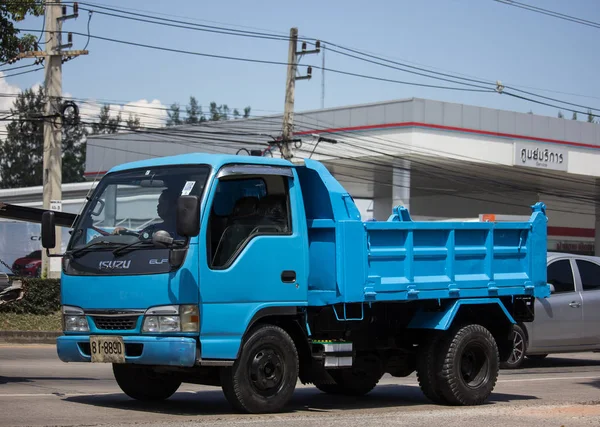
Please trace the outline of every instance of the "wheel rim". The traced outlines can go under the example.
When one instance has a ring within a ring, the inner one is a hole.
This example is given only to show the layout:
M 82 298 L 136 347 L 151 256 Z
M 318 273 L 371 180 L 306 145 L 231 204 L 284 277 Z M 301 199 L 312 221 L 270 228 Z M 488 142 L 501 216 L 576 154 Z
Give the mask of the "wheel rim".
M 256 392 L 265 397 L 272 396 L 279 392 L 283 385 L 283 380 L 285 372 L 285 366 L 283 358 L 279 352 L 272 348 L 264 348 L 257 350 L 254 356 L 249 362 L 249 376 L 251 384 Z
M 510 356 L 508 360 L 508 364 L 515 364 L 523 358 L 525 350 L 525 341 L 523 337 L 520 333 L 515 331 L 513 339 L 513 348 Z
M 461 354 L 459 371 L 462 379 L 467 386 L 471 388 L 477 388 L 486 383 L 489 377 L 489 363 L 485 348 L 477 343 L 469 343 Z

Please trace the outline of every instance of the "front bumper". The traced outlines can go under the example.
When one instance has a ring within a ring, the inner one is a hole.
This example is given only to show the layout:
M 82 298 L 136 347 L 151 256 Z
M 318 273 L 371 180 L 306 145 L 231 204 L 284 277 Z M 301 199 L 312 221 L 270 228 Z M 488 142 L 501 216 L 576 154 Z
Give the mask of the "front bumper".
M 125 359 L 127 363 L 150 365 L 191 367 L 195 365 L 197 353 L 197 339 L 188 337 L 168 337 L 146 336 L 123 336 L 125 347 Z M 57 338 L 57 351 L 59 359 L 64 362 L 91 362 L 89 335 L 68 335 Z

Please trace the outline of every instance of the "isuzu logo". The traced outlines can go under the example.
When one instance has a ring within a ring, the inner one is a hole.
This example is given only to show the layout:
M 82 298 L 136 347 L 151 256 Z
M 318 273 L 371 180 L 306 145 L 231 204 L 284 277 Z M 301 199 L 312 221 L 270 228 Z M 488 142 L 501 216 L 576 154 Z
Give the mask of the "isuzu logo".
M 112 270 L 117 269 L 129 269 L 131 262 L 131 260 L 128 260 L 124 261 L 100 261 L 99 264 L 99 269 L 110 269 Z

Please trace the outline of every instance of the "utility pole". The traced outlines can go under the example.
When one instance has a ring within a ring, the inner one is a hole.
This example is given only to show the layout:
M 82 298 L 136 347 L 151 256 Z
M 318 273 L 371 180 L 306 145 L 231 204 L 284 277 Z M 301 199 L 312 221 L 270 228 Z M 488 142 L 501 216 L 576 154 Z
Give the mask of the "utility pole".
M 301 51 L 297 51 L 298 33 L 298 29 L 294 27 L 290 29 L 290 37 L 288 55 L 288 60 L 284 110 L 282 135 L 281 152 L 283 158 L 287 159 L 291 159 L 293 155 L 290 145 L 291 140 L 293 136 L 293 122 L 295 91 L 295 81 L 298 80 L 310 79 L 312 75 L 312 67 L 308 66 L 307 72 L 307 76 L 297 76 L 298 57 L 307 54 L 320 53 L 320 42 L 316 41 L 314 50 L 307 50 L 307 43 L 303 42 Z
M 63 58 L 71 58 L 89 53 L 86 51 L 62 51 L 72 46 L 72 34 L 68 34 L 68 44 L 62 44 L 62 21 L 78 17 L 78 3 L 73 3 L 73 14 L 67 15 L 67 7 L 60 4 L 60 0 L 46 0 L 45 9 L 46 47 L 45 51 L 38 51 L 24 52 L 18 55 L 16 59 L 31 58 L 45 58 L 45 79 L 46 101 L 44 117 L 43 175 L 43 209 L 62 211 L 62 110 L 61 106 L 62 90 L 62 66 Z M 45 251 L 42 251 L 42 272 L 47 277 L 60 277 L 60 258 L 47 258 Z M 58 254 L 61 250 L 61 228 L 56 227 L 57 246 L 49 251 Z M 49 265 L 50 261 L 57 261 L 59 265 Z
M 43 165 L 43 208 L 61 211 L 62 203 L 62 149 L 61 118 L 57 113 L 59 112 L 58 105 L 62 92 L 62 58 L 59 47 L 62 24 L 58 19 L 61 12 L 60 0 L 46 0 L 45 19 L 46 37 L 45 87 L 47 99 L 45 107 Z M 49 259 L 43 251 L 43 261 L 42 270 L 48 278 L 54 278 L 60 270 L 47 265 L 58 258 Z M 51 253 L 61 252 L 61 228 L 56 226 L 57 247 L 51 249 Z

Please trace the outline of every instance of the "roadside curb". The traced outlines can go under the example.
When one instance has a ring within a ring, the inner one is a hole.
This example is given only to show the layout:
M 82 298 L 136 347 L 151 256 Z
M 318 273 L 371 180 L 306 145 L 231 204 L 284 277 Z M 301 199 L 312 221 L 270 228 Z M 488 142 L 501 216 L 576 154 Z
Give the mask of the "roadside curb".
M 56 338 L 62 335 L 62 332 L 36 331 L 0 331 L 0 343 L 29 344 L 56 344 Z

